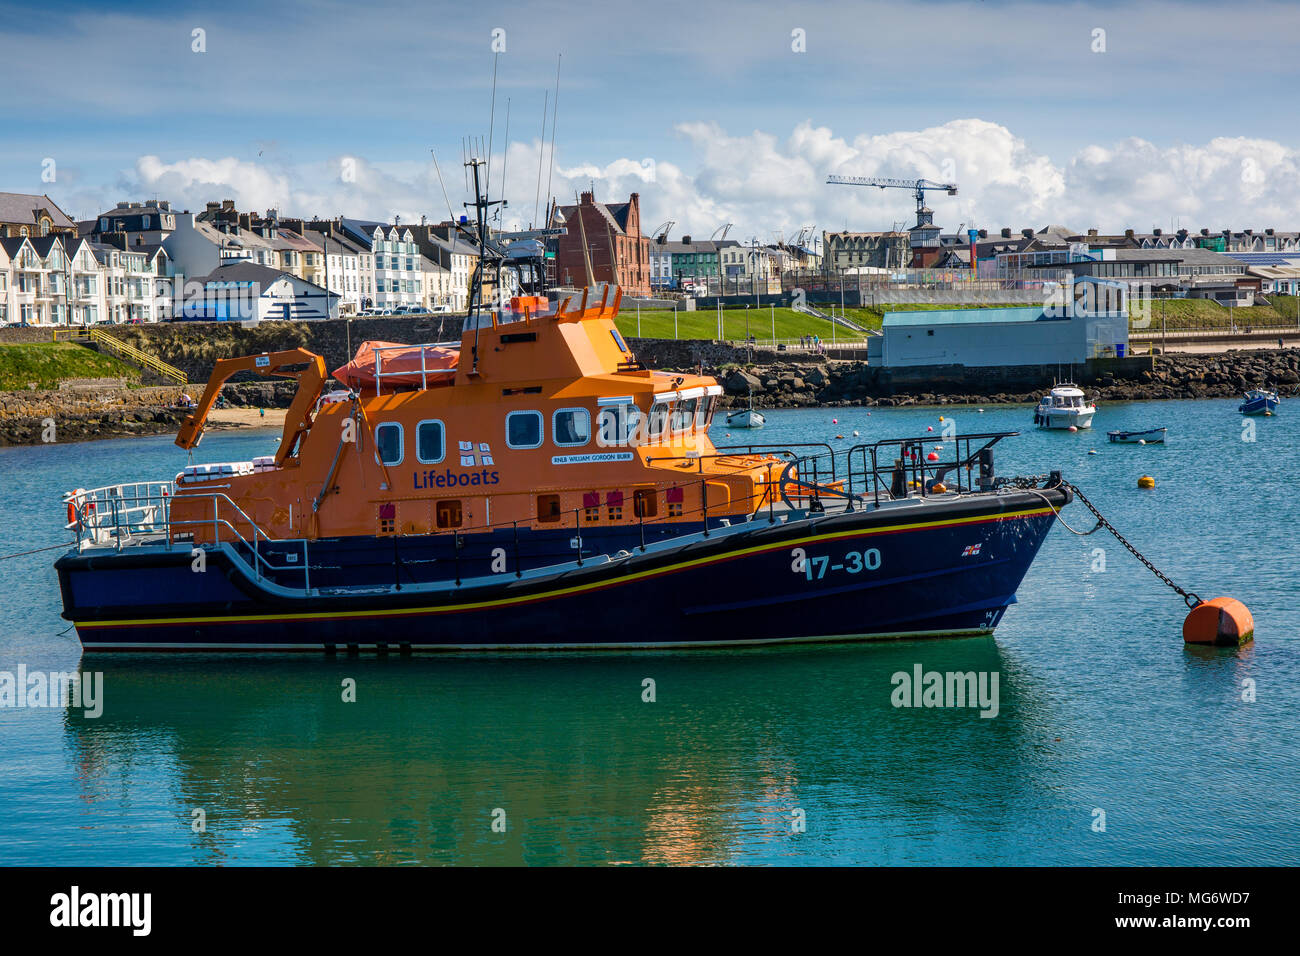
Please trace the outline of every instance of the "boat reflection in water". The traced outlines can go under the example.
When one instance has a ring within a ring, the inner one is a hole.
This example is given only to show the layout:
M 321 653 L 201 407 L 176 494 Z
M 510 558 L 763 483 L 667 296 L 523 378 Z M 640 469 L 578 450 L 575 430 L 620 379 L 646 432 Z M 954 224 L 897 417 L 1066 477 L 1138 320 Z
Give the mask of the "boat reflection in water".
M 1046 713 L 1037 683 L 987 637 L 941 642 L 910 641 L 862 647 L 640 653 L 612 656 L 345 657 L 311 660 L 126 656 L 93 662 L 104 673 L 105 712 L 96 720 L 70 710 L 65 724 L 87 804 L 95 806 L 93 844 L 105 860 L 129 858 L 145 863 L 526 864 L 794 862 L 942 862 L 971 834 L 1015 830 L 1017 821 L 1057 800 L 1036 728 L 1058 722 Z M 919 666 L 925 671 L 998 673 L 998 715 L 984 720 L 976 708 L 903 708 L 892 705 L 893 675 Z M 193 810 L 205 811 L 205 832 L 192 832 Z M 493 812 L 504 810 L 507 832 L 493 832 Z M 355 702 L 344 702 L 344 682 L 355 680 Z M 795 810 L 803 810 L 807 832 L 795 832 Z

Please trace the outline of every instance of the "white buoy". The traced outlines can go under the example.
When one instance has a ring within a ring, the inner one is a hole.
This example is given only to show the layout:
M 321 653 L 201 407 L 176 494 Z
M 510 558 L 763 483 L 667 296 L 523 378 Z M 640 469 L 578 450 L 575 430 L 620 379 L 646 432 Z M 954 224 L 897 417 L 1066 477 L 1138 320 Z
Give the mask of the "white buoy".
M 1068 427 L 1068 431 L 1073 432 L 1077 432 L 1078 430 L 1077 426 L 1072 425 Z
M 854 437 L 859 437 L 859 433 L 856 429 L 852 433 Z
M 1138 444 L 1141 445 L 1145 445 L 1146 441 L 1142 439 L 1139 439 Z

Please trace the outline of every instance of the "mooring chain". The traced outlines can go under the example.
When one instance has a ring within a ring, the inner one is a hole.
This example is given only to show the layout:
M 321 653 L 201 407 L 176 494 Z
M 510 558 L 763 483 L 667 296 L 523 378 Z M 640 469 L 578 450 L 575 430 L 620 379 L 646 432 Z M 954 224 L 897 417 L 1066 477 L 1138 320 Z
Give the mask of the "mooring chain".
M 1012 487 L 1038 494 L 1049 506 L 1057 519 L 1068 531 L 1078 536 L 1088 536 L 1103 528 L 1108 531 L 1135 557 L 1164 583 L 1181 596 L 1188 607 L 1193 608 L 1203 603 L 1199 596 L 1180 587 L 1143 555 L 1107 520 L 1078 487 L 1065 480 L 1060 480 L 1060 487 L 1070 490 L 1097 519 L 1096 525 L 1088 531 L 1078 531 L 1068 524 L 1039 488 L 1040 483 L 1047 481 L 1051 476 L 1002 477 L 995 479 L 995 487 Z
M 1097 525 L 1093 530 L 1104 527 L 1135 557 L 1164 583 L 1180 595 L 1190 609 L 1204 602 L 1193 592 L 1188 592 L 1177 585 L 1134 547 L 1099 511 L 1078 487 L 1067 481 L 1061 480 L 1061 486 L 1070 490 L 1097 519 Z

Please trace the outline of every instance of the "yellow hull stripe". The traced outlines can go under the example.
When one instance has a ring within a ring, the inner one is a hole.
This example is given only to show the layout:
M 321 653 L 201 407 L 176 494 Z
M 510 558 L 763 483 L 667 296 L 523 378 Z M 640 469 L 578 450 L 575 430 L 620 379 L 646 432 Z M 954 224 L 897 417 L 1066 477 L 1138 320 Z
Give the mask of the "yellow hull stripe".
M 617 582 L 597 581 L 541 593 L 453 605 L 379 610 L 210 616 L 206 617 L 121 620 L 76 623 L 78 629 L 109 628 L 131 626 L 178 625 L 217 623 L 328 620 L 367 617 L 402 617 L 452 613 L 540 601 L 605 588 L 614 583 L 621 584 L 756 554 L 845 538 L 868 536 L 905 531 L 1029 518 L 1053 513 L 1051 508 L 1044 507 L 1014 513 L 894 525 L 867 530 L 855 530 L 808 536 L 775 544 L 763 545 L 725 554 L 688 560 L 662 568 L 647 570 L 620 577 Z

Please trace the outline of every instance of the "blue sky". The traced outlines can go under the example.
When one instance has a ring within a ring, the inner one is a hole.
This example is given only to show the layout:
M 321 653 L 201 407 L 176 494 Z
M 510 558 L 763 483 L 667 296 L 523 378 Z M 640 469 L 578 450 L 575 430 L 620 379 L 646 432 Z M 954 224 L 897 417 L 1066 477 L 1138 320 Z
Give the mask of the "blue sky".
M 589 181 L 602 199 L 640 191 L 647 218 L 699 233 L 731 220 L 739 233 L 763 236 L 815 223 L 821 228 L 884 228 L 911 215 L 907 194 L 824 186 L 826 172 L 957 179 L 959 197 L 934 199 L 943 225 L 1148 227 L 1162 225 L 1300 228 L 1300 124 L 1295 121 L 1296 82 L 1300 67 L 1300 5 L 1292 3 L 1015 3 L 974 0 L 918 4 L 745 2 L 347 3 L 235 3 L 174 3 L 12 5 L 1 3 L 0 63 L 10 79 L 0 109 L 0 190 L 50 193 L 70 214 L 88 217 L 114 201 L 156 195 L 193 207 L 205 199 L 236 198 L 241 207 L 276 205 L 293 214 L 442 217 L 448 209 L 428 155 L 435 149 L 454 207 L 464 198 L 459 163 L 461 136 L 488 135 L 493 29 L 506 31 L 497 65 L 496 177 L 504 165 L 513 220 L 533 218 L 544 92 L 553 90 L 557 54 L 562 54 L 554 191 L 564 202 Z M 509 155 L 503 152 L 506 99 L 510 104 Z M 204 52 L 193 51 L 195 29 L 203 30 Z

